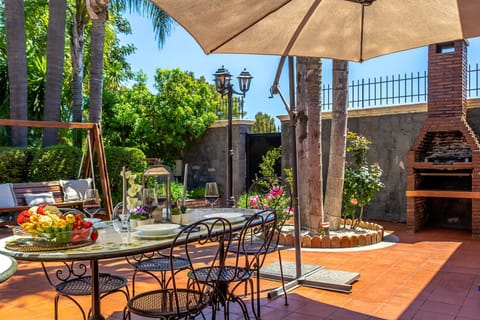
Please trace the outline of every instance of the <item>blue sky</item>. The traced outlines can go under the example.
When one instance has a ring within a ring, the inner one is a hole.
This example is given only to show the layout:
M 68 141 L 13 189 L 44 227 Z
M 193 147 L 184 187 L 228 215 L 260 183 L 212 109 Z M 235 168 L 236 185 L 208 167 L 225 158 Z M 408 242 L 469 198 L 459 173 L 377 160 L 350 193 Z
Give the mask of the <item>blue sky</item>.
M 269 90 L 273 82 L 280 58 L 276 56 L 232 54 L 217 54 L 205 55 L 200 47 L 192 37 L 180 25 L 175 25 L 174 32 L 167 38 L 163 48 L 159 49 L 153 34 L 151 21 L 147 18 L 134 14 L 125 15 L 132 25 L 132 34 L 127 36 L 121 34 L 120 38 L 123 44 L 132 43 L 137 47 L 136 53 L 127 59 L 135 72 L 141 70 L 147 74 L 149 87 L 153 88 L 155 69 L 177 68 L 193 72 L 196 77 L 204 76 L 207 81 L 213 82 L 213 74 L 223 64 L 235 78 L 245 68 L 252 74 L 253 78 L 250 90 L 246 95 L 244 107 L 247 112 L 246 119 L 253 119 L 257 112 L 265 112 L 274 117 L 287 114 L 284 106 L 278 94 L 271 100 Z M 427 47 L 423 47 L 372 59 L 362 63 L 350 62 L 349 67 L 349 81 L 365 78 L 382 77 L 414 72 L 424 72 L 427 67 Z M 480 38 L 469 39 L 468 58 L 470 64 L 480 63 Z M 323 83 L 331 83 L 331 60 L 323 58 Z M 288 93 L 287 66 L 285 66 L 279 88 L 288 99 Z M 238 87 L 235 81 L 234 89 Z

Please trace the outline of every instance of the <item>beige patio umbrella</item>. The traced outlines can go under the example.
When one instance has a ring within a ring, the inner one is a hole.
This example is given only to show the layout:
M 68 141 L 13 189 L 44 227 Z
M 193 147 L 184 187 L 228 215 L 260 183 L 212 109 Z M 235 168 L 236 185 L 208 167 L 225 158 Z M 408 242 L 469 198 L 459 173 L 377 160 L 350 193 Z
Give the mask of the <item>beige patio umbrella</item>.
M 480 36 L 480 0 L 227 0 L 150 0 L 185 28 L 198 43 L 206 54 L 217 53 L 232 53 L 276 55 L 282 56 L 272 88 L 272 93 L 280 93 L 283 102 L 288 105 L 277 86 L 286 56 L 318 57 L 352 61 L 363 61 L 374 57 L 427 45 Z M 301 277 L 300 232 L 298 210 L 296 210 L 295 225 L 295 240 L 297 279 Z M 287 108 L 295 131 L 294 83 L 291 57 L 290 62 L 290 104 Z
M 228 0 L 151 0 L 187 30 L 198 43 L 206 54 L 215 53 L 239 53 L 290 56 L 320 57 L 353 61 L 362 61 L 378 56 L 435 43 L 480 36 L 480 1 L 474 0 Z

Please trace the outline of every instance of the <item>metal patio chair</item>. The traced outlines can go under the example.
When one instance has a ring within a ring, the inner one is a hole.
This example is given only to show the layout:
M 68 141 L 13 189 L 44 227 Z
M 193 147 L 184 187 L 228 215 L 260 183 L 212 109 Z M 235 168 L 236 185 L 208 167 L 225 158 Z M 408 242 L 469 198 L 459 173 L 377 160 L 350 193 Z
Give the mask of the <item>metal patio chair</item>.
M 45 264 L 41 263 L 44 272 L 49 283 L 56 290 L 56 295 L 54 301 L 54 309 L 55 319 L 58 320 L 58 306 L 60 297 L 65 297 L 72 301 L 80 310 L 84 320 L 87 319 L 86 313 L 78 301 L 74 297 L 91 295 L 92 285 L 92 277 L 87 272 L 88 268 L 86 264 L 82 262 L 64 262 L 62 267 L 53 267 L 57 269 L 54 273 L 56 278 L 51 277 Z M 100 273 L 99 281 L 100 287 L 100 300 L 105 297 L 114 293 L 122 293 L 128 302 L 129 297 L 128 282 L 126 278 L 122 276 L 105 273 Z M 88 310 L 88 317 L 90 317 L 91 310 Z
M 258 272 L 263 263 L 274 236 L 276 230 L 277 220 L 277 216 L 274 212 L 268 211 L 262 211 L 256 213 L 249 217 L 239 233 L 235 234 L 227 250 L 230 254 L 223 268 L 217 267 L 213 268 L 206 267 L 199 269 L 197 281 L 218 284 L 216 304 L 224 306 L 224 315 L 225 319 L 229 319 L 230 303 L 238 303 L 242 310 L 245 319 L 250 319 L 248 309 L 241 295 L 236 294 L 236 290 L 243 284 L 245 284 L 245 290 L 247 295 L 249 287 L 252 296 L 251 303 L 252 311 L 256 319 L 260 319 L 260 292 L 259 279 L 257 276 L 257 292 L 254 291 L 253 278 L 254 274 Z M 252 237 L 263 240 L 256 242 L 256 247 L 250 246 Z M 248 251 L 250 254 L 243 254 Z
M 217 289 L 219 281 L 203 282 L 199 280 L 204 276 L 213 279 L 212 270 L 222 270 L 225 259 L 225 250 L 230 245 L 231 233 L 231 225 L 227 220 L 220 218 L 210 218 L 191 224 L 181 230 L 174 239 L 170 247 L 168 257 L 169 261 L 167 275 L 171 279 L 157 289 L 134 295 L 129 300 L 125 308 L 124 319 L 128 318 L 131 313 L 148 318 L 173 319 L 192 319 L 200 315 L 205 320 L 203 312 L 208 306 L 212 305 L 218 296 Z M 188 260 L 188 266 L 179 272 L 174 266 L 173 260 L 181 256 Z M 199 269 L 199 265 L 212 271 L 205 273 L 203 268 Z M 215 318 L 215 308 L 212 308 L 213 318 Z
M 288 300 L 282 263 L 281 251 L 279 247 L 280 234 L 283 228 L 290 217 L 291 211 L 293 207 L 293 200 L 290 183 L 277 176 L 269 176 L 256 179 L 248 190 L 245 207 L 253 207 L 256 209 L 267 209 L 277 214 L 278 221 L 275 232 L 269 246 L 263 248 L 267 253 L 278 252 L 279 268 L 282 287 L 284 294 L 284 304 L 288 306 Z M 234 250 L 241 249 L 243 254 L 251 255 L 257 253 L 259 246 L 263 246 L 263 240 L 253 236 L 243 247 L 233 246 L 228 250 Z M 257 279 L 260 275 L 260 267 L 256 273 Z

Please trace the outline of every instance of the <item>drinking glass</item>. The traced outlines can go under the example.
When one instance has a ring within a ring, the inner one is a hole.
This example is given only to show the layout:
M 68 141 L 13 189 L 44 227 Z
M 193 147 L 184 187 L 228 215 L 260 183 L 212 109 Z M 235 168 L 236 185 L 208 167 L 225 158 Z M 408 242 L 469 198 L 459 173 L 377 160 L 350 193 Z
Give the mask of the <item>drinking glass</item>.
M 211 205 L 211 208 L 213 208 L 215 204 L 218 200 L 219 198 L 218 187 L 216 182 L 207 182 L 205 188 L 205 198 L 207 202 Z
M 90 189 L 86 190 L 85 194 L 82 200 L 83 211 L 88 214 L 91 218 L 101 210 L 99 194 L 97 189 Z

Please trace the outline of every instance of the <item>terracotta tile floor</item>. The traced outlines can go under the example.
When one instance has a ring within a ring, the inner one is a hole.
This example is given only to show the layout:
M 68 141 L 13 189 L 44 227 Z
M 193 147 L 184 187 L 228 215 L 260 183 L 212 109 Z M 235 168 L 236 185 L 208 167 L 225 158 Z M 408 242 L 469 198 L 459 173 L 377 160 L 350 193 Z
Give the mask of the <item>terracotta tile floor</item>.
M 415 234 L 407 234 L 405 224 L 379 222 L 388 230 L 393 231 L 399 239 L 398 244 L 380 249 L 361 251 L 306 251 L 302 253 L 302 262 L 306 264 L 317 264 L 332 269 L 361 273 L 360 279 L 353 286 L 352 293 L 348 294 L 304 287 L 299 287 L 288 294 L 289 305 L 285 307 L 283 297 L 273 300 L 266 299 L 266 293 L 272 288 L 277 287 L 280 283 L 262 280 L 262 319 L 268 320 L 325 319 L 339 320 L 374 319 L 446 319 L 468 320 L 480 319 L 480 293 L 477 288 L 480 283 L 480 240 L 473 240 L 468 232 L 455 230 L 423 230 Z M 18 261 L 18 271 L 13 277 L 0 285 L 0 319 L 53 319 L 53 293 L 46 280 L 38 263 Z M 102 300 L 102 311 L 107 319 L 121 319 L 121 311 L 125 302 L 121 295 L 114 295 Z M 131 277 L 131 269 L 122 259 L 102 261 L 101 270 L 115 272 Z M 60 319 L 79 320 L 79 313 L 67 299 L 60 299 Z M 283 250 L 284 261 L 294 261 L 294 250 Z M 242 319 L 236 307 L 229 319 Z M 155 285 L 150 281 L 146 281 L 141 284 L 146 289 L 151 288 Z M 86 297 L 80 302 L 88 308 L 90 300 Z M 277 254 L 268 257 L 267 264 L 275 261 Z

